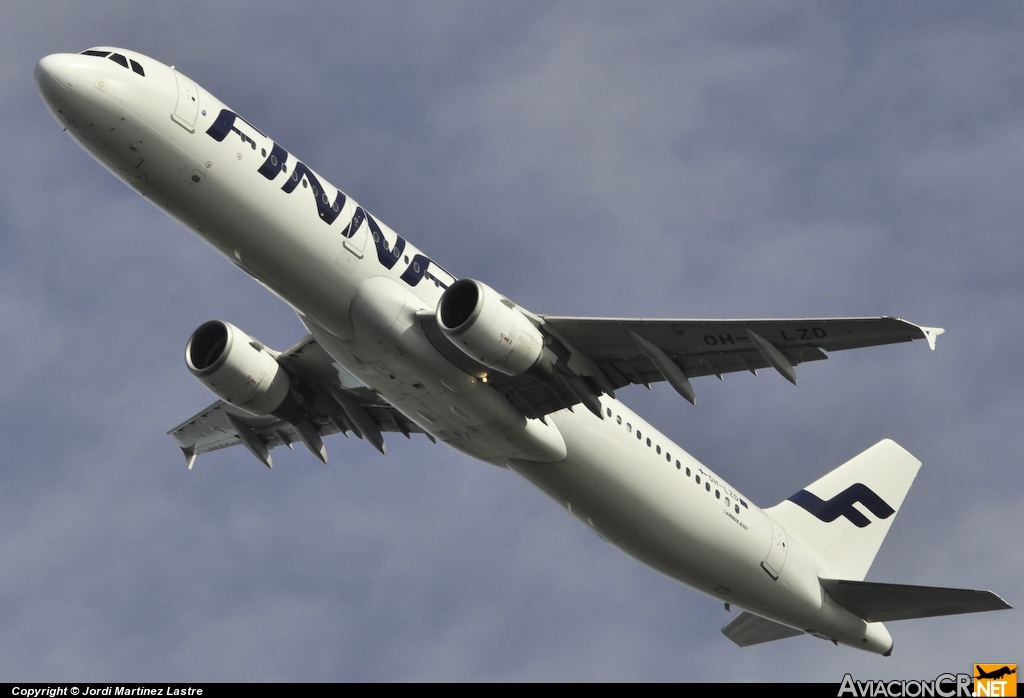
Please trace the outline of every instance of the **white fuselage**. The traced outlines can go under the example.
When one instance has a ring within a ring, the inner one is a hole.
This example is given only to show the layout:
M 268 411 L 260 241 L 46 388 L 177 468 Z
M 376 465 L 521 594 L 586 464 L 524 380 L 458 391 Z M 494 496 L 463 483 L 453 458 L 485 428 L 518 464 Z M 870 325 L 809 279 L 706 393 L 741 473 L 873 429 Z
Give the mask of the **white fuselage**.
M 525 418 L 502 394 L 441 356 L 424 335 L 415 314 L 434 310 L 453 277 L 403 238 L 371 216 L 346 238 L 353 216 L 369 216 L 358 205 L 186 77 L 148 57 L 117 49 L 144 67 L 144 77 L 105 58 L 59 53 L 41 60 L 36 77 L 49 108 L 70 134 L 104 166 L 202 238 L 294 308 L 321 346 L 341 365 L 429 433 L 469 455 L 518 472 L 619 548 L 654 568 L 713 597 L 800 630 L 879 653 L 889 651 L 892 641 L 880 623 L 867 623 L 828 601 L 817 580 L 830 570 L 747 499 L 617 400 L 602 396 L 603 421 L 585 409 L 561 410 L 542 421 Z

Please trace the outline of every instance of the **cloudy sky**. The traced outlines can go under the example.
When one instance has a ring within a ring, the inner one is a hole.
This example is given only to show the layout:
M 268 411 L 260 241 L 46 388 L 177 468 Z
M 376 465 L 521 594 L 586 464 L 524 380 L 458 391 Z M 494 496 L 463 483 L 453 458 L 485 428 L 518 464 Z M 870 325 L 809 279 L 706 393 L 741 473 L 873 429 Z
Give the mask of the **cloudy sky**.
M 31 71 L 41 56 L 103 44 L 126 46 L 175 65 L 459 276 L 479 278 L 536 312 L 584 315 L 703 317 L 894 315 L 947 329 L 934 355 L 921 343 L 847 353 L 801 368 L 799 389 L 770 373 L 695 380 L 696 409 L 662 386 L 624 390 L 619 397 L 762 506 L 772 505 L 882 438 L 893 438 L 925 463 L 867 579 L 996 590 L 1013 605 L 1024 605 L 1022 464 L 1024 269 L 1024 11 L 1018 3 L 715 3 L 376 2 L 354 3 L 10 3 L 0 11 L 0 141 L 8 171 L 0 193 L 0 565 L 0 680 L 816 680 L 931 677 L 979 662 L 1020 662 L 1024 640 L 1017 611 L 888 624 L 896 649 L 886 660 L 804 636 L 741 651 L 718 632 L 731 616 L 716 602 L 657 574 L 605 543 L 520 478 L 421 439 L 390 439 L 387 458 L 358 440 L 328 439 L 329 467 L 304 452 L 277 451 L 272 473 L 239 448 L 201 458 L 191 474 L 166 431 L 213 400 L 182 364 L 184 343 L 194 327 L 211 318 L 227 319 L 274 347 L 285 348 L 305 332 L 289 309 L 94 163 L 52 120 L 36 93 Z

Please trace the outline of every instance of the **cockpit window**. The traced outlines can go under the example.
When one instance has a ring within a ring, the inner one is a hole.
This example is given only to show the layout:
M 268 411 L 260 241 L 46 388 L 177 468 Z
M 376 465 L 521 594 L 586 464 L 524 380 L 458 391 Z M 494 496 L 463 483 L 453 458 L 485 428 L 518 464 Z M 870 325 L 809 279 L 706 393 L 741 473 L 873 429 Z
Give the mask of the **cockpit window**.
M 130 69 L 137 74 L 144 77 L 145 73 L 143 67 L 136 61 L 128 58 L 118 53 L 113 53 L 109 51 L 96 49 L 90 49 L 80 52 L 81 55 L 100 57 L 108 57 L 125 68 L 129 68 L 130 61 Z

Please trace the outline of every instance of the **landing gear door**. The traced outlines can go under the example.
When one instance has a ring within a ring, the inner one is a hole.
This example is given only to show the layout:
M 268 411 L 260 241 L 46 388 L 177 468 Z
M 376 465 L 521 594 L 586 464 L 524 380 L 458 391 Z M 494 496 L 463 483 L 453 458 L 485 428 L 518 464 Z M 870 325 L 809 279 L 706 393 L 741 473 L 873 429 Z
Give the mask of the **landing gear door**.
M 771 545 L 765 558 L 761 565 L 762 569 L 774 579 L 777 580 L 784 566 L 787 555 L 788 545 L 787 535 L 785 531 L 782 527 L 769 517 L 767 517 L 771 523 L 772 533 L 772 540 Z
M 178 93 L 175 109 L 171 116 L 174 121 L 191 133 L 194 133 L 199 107 L 199 95 L 196 83 L 187 77 L 174 70 Z

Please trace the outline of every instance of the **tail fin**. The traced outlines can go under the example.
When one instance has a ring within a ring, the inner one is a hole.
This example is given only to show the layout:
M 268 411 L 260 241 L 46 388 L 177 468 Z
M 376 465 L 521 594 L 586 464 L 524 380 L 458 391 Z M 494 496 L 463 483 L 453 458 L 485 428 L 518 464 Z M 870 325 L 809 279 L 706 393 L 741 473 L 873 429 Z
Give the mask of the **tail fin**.
M 832 568 L 832 576 L 838 579 L 863 580 L 922 464 L 907 451 L 891 440 L 883 440 L 845 463 L 780 504 L 766 510 L 767 514 L 810 551 L 821 555 Z

